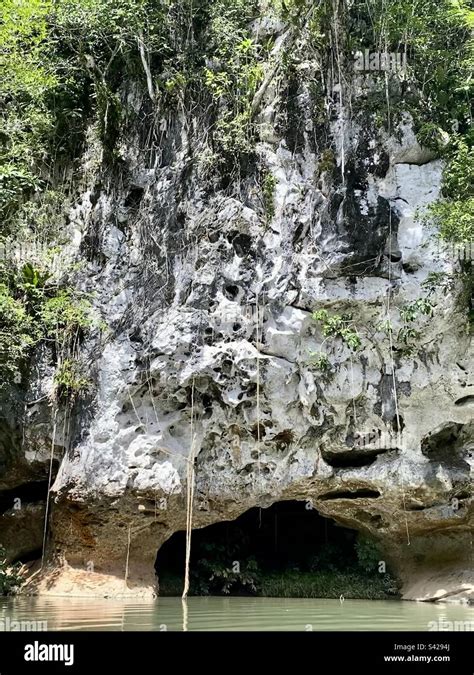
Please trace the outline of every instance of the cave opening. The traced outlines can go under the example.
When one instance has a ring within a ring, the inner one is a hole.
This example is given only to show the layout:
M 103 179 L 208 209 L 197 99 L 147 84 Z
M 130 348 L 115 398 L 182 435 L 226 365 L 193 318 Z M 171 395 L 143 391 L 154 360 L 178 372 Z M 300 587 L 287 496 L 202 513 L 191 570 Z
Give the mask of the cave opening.
M 200 529 L 193 529 L 190 568 L 190 595 L 273 595 L 293 597 L 388 597 L 396 593 L 395 580 L 384 567 L 380 568 L 380 552 L 374 543 L 360 536 L 357 531 L 339 525 L 334 521 L 319 514 L 310 502 L 282 501 L 264 509 L 257 507 L 250 509 L 233 521 L 220 522 Z M 181 595 L 184 581 L 185 531 L 178 531 L 162 545 L 157 554 L 155 565 L 160 595 Z
M 48 493 L 49 485 L 47 480 L 38 480 L 22 484 L 7 490 L 0 491 L 0 515 L 12 509 L 17 505 L 24 504 L 31 504 L 45 501 Z

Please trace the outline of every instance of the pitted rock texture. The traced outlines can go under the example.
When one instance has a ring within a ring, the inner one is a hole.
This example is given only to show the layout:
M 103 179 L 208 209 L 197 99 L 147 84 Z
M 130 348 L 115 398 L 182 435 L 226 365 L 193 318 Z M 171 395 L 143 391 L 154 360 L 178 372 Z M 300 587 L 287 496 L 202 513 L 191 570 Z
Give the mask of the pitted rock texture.
M 417 337 L 409 354 L 397 340 L 402 306 L 427 295 L 425 283 L 430 273 L 452 274 L 457 256 L 439 246 L 431 230 L 414 216 L 439 194 L 443 163 L 417 144 L 408 116 L 393 135 L 373 134 L 344 110 L 324 141 L 334 154 L 333 166 L 323 166 L 309 105 L 309 90 L 302 79 L 297 100 L 301 121 L 297 146 L 279 128 L 281 109 L 278 92 L 269 87 L 261 113 L 262 139 L 256 147 L 259 166 L 274 177 L 273 209 L 266 209 L 255 171 L 229 177 L 227 186 L 207 177 L 199 124 L 176 114 L 163 123 L 163 140 L 153 159 L 142 147 L 139 136 L 127 138 L 122 149 L 122 180 L 92 184 L 71 211 L 71 253 L 84 263 L 79 277 L 110 329 L 104 341 L 91 339 L 84 346 L 96 377 L 96 397 L 80 415 L 74 440 L 64 451 L 54 485 L 48 556 L 51 570 L 37 584 L 42 592 L 139 593 L 155 584 L 153 565 L 158 547 L 175 531 L 186 528 L 186 472 L 193 445 L 195 473 L 194 527 L 234 518 L 253 506 L 265 507 L 279 500 L 310 500 L 321 514 L 376 538 L 404 583 L 405 598 L 473 597 L 472 498 L 474 384 L 469 373 L 473 347 L 457 302 L 458 286 L 435 288 L 430 296 L 435 312 L 416 318 Z M 350 318 L 361 339 L 361 348 L 354 352 L 339 338 L 327 338 L 312 314 L 317 308 Z M 317 370 L 314 353 L 327 352 L 330 372 Z M 393 350 L 381 324 L 389 318 L 392 323 Z M 67 444 L 57 435 L 58 449 Z

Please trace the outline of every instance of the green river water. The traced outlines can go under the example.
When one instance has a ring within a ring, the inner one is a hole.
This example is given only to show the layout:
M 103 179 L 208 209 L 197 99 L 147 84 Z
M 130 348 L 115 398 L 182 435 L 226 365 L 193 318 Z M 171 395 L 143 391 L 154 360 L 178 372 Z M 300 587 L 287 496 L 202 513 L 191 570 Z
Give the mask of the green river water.
M 183 631 L 260 631 L 333 631 L 348 630 L 352 631 L 389 630 L 403 631 L 474 630 L 474 606 L 393 601 L 355 600 L 297 599 L 230 597 L 191 597 L 184 603 L 178 598 L 169 597 L 148 601 L 91 600 L 71 598 L 31 598 L 19 597 L 0 600 L 0 630 L 12 630 L 13 621 L 25 621 L 48 622 L 41 628 L 56 631 Z

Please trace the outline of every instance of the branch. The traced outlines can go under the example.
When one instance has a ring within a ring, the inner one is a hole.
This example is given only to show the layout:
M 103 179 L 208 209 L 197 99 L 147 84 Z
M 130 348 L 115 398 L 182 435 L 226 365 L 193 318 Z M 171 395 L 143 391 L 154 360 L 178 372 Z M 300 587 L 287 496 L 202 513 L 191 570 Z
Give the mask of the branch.
M 278 55 L 282 49 L 291 33 L 290 29 L 288 29 L 279 42 L 274 48 L 271 55 L 275 60 L 274 65 L 265 77 L 261 85 L 254 95 L 251 106 L 251 119 L 255 116 L 261 104 L 263 98 L 270 84 L 277 74 L 281 66 L 281 62 L 277 59 Z M 294 39 L 294 34 L 293 36 L 293 40 L 290 41 L 290 46 Z
M 143 38 L 143 34 L 141 31 L 137 37 L 138 46 L 142 63 L 146 76 L 148 93 L 153 103 L 155 99 L 155 94 L 151 72 L 149 64 L 146 57 L 145 48 Z
M 282 37 L 275 45 L 270 56 L 276 61 L 270 71 L 268 72 L 261 85 L 255 94 L 252 101 L 250 115 L 251 119 L 255 116 L 261 104 L 263 98 L 270 84 L 277 74 L 281 66 L 281 62 L 277 58 L 283 47 L 288 41 L 288 47 L 291 47 L 295 41 L 297 36 L 297 30 L 293 29 L 289 27 Z M 314 3 L 310 8 L 303 20 L 301 28 L 305 26 L 314 11 L 319 4 Z M 299 21 L 299 15 L 296 20 Z

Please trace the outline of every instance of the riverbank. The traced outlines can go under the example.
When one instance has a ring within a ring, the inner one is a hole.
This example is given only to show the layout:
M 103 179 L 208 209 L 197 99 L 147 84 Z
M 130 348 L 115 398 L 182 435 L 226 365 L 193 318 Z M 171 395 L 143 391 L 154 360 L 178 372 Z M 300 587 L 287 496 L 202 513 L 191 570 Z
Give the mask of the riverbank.
M 336 571 L 310 572 L 286 571 L 281 573 L 275 572 L 261 575 L 255 586 L 254 590 L 237 587 L 231 588 L 229 593 L 212 591 L 212 595 L 226 595 L 249 596 L 276 598 L 315 598 L 338 599 L 342 596 L 346 599 L 385 600 L 401 598 L 393 579 L 388 575 L 380 575 L 376 577 L 365 577 L 356 573 Z M 180 596 L 183 588 L 183 578 L 178 575 L 165 575 L 160 579 L 159 588 L 159 596 L 164 597 Z M 208 595 L 199 580 L 195 579 L 191 583 L 189 595 L 194 596 Z

